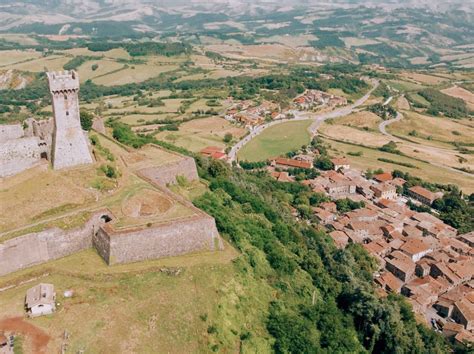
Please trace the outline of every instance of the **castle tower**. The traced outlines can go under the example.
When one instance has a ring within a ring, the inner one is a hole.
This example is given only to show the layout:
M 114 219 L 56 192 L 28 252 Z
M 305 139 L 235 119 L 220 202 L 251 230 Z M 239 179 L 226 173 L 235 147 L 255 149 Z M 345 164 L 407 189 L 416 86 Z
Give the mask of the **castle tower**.
M 52 146 L 52 164 L 54 169 L 60 169 L 79 165 L 92 163 L 93 160 L 88 147 L 86 135 L 81 127 L 80 120 L 78 92 L 79 92 L 79 79 L 76 71 L 67 71 L 63 72 L 47 72 L 50 91 L 52 95 L 52 102 L 54 118 L 54 126 Z

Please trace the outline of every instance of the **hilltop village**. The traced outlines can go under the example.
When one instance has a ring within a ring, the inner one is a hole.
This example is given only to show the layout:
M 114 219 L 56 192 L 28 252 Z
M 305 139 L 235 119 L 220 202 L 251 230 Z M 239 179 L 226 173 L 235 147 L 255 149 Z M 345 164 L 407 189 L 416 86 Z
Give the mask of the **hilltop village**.
M 344 157 L 320 159 L 318 147 L 308 146 L 292 156 L 271 158 L 266 167 L 242 163 L 244 167 L 265 170 L 276 180 L 282 182 L 297 182 L 307 186 L 320 197 L 318 205 L 313 206 L 309 218 L 316 227 L 324 227 L 338 248 L 344 248 L 349 244 L 359 244 L 377 260 L 379 269 L 373 276 L 383 297 L 391 292 L 404 295 L 412 305 L 415 313 L 419 314 L 436 330 L 460 343 L 474 340 L 474 233 L 459 234 L 457 230 L 440 220 L 436 211 L 430 208 L 435 201 L 443 197 L 443 192 L 433 192 L 420 185 L 404 186 L 408 182 L 397 173 L 378 172 L 363 172 L 351 166 L 350 158 Z M 294 209 L 294 216 L 301 219 L 301 211 Z

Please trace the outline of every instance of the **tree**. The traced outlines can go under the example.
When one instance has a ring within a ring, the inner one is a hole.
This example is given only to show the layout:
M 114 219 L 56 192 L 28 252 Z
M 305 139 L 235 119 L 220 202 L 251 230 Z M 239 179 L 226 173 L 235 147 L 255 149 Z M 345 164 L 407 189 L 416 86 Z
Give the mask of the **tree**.
M 334 165 L 328 157 L 321 157 L 315 160 L 315 167 L 322 170 L 330 170 L 334 169 Z
M 228 143 L 232 141 L 233 137 L 234 136 L 230 133 L 226 133 L 223 140 L 224 140 L 225 143 Z
M 83 130 L 90 131 L 92 127 L 93 121 L 93 115 L 90 113 L 85 111 L 81 111 L 80 114 L 80 120 L 81 126 Z

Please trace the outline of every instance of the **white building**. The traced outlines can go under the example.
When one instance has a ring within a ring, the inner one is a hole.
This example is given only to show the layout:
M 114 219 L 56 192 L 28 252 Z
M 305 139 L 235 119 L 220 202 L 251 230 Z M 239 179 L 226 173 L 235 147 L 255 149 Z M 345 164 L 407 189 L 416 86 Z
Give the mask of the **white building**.
M 27 312 L 30 317 L 34 317 L 51 314 L 55 311 L 56 307 L 55 301 L 56 299 L 56 294 L 54 290 L 54 286 L 50 284 L 41 283 L 32 288 L 29 289 L 26 294 L 25 304 Z

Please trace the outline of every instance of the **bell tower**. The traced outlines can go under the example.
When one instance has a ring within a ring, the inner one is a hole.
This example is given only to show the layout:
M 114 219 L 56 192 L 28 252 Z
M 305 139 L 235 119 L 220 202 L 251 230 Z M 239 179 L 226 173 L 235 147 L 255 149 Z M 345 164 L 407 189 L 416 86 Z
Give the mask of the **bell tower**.
M 80 124 L 79 101 L 78 95 L 79 89 L 79 81 L 78 74 L 74 71 L 66 71 L 62 72 L 48 72 L 47 75 L 49 83 L 49 87 L 52 97 L 52 103 L 54 119 L 54 127 L 52 145 L 52 163 L 53 169 L 59 169 L 71 167 L 79 165 L 92 163 L 93 161 L 87 142 L 87 137 Z

